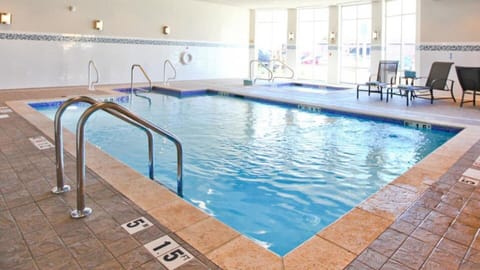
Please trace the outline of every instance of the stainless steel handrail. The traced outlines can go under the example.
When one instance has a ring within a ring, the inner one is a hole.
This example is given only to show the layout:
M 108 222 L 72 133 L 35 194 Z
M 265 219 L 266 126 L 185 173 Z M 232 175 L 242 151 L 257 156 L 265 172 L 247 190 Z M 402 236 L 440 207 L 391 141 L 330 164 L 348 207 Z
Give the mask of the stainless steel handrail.
M 142 66 L 138 64 L 133 64 L 131 68 L 131 81 L 130 88 L 132 93 L 134 89 L 133 87 L 134 73 L 135 66 L 136 67 L 138 67 L 141 71 L 149 83 L 150 93 L 152 90 L 152 82 L 150 78 L 145 71 Z
M 87 96 L 79 96 L 67 100 L 60 106 L 55 115 L 54 124 L 55 144 L 56 164 L 57 186 L 51 189 L 52 193 L 59 194 L 70 191 L 70 186 L 64 184 L 64 163 L 63 138 L 62 121 L 61 123 L 62 116 L 65 111 L 70 105 L 81 102 L 92 104 L 90 105 L 100 103 L 94 99 Z M 154 171 L 153 136 L 150 130 L 141 125 L 140 125 L 119 113 L 112 110 L 105 110 L 106 112 L 135 126 L 145 131 L 147 135 L 148 142 L 149 174 L 150 179 L 154 180 Z
M 99 73 L 97 68 L 93 60 L 90 60 L 88 64 L 88 90 L 95 90 L 94 84 L 97 84 L 99 81 Z M 92 66 L 94 68 L 96 75 L 96 80 L 94 81 L 91 80 L 91 70 Z
M 77 209 L 71 212 L 71 216 L 74 218 L 78 218 L 86 216 L 90 214 L 92 210 L 85 206 L 84 181 L 85 177 L 85 142 L 84 131 L 86 123 L 90 116 L 95 112 L 99 110 L 110 110 L 115 111 L 133 120 L 147 128 L 165 137 L 176 145 L 177 153 L 177 193 L 179 196 L 183 196 L 183 152 L 181 143 L 174 135 L 137 116 L 125 108 L 113 102 L 104 102 L 95 104 L 90 107 L 81 115 L 77 124 L 76 135 L 77 177 Z
M 163 80 L 163 85 L 168 84 L 169 80 L 173 80 L 176 79 L 176 73 L 177 73 L 175 68 L 171 62 L 171 61 L 167 59 L 167 60 L 164 61 L 164 65 Z M 174 73 L 173 77 L 166 78 L 166 72 L 167 62 L 172 69 Z
M 251 60 L 250 63 L 250 69 L 249 73 L 250 79 L 251 80 L 253 84 L 254 82 L 255 84 L 256 80 L 264 80 L 271 81 L 273 77 L 273 72 L 266 66 L 260 61 L 258 60 Z M 256 63 L 256 62 L 262 64 L 259 66 L 262 66 L 266 71 L 267 69 L 268 74 L 268 78 L 254 78 L 254 74 L 253 73 L 254 69 L 253 68 L 253 64 Z
M 276 76 L 274 75 L 271 80 L 272 82 L 277 78 L 293 79 L 295 75 L 295 73 L 293 69 L 288 65 L 284 62 L 279 60 L 272 60 L 270 63 L 278 62 L 279 63 L 283 66 L 287 68 L 291 73 L 291 76 Z

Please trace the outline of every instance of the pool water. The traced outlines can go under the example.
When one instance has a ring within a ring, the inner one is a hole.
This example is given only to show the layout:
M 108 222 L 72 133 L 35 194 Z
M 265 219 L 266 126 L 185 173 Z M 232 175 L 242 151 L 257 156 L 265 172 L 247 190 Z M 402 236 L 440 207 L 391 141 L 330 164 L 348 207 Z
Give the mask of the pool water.
M 412 129 L 398 124 L 333 113 L 310 112 L 293 107 L 276 105 L 227 96 L 207 94 L 185 98 L 181 98 L 155 93 L 146 93 L 151 100 L 151 107 L 145 98 L 135 98 L 130 102 L 119 101 L 125 107 L 175 134 L 181 140 L 184 150 L 184 199 L 279 255 L 283 256 L 340 217 L 408 169 L 454 135 L 451 131 Z M 146 138 L 144 132 L 99 111 L 91 117 L 87 124 L 86 139 L 144 174 L 148 176 L 148 162 Z M 176 191 L 176 154 L 174 145 L 161 137 L 155 137 L 155 179 Z M 77 120 L 87 105 L 70 106 L 64 115 L 64 126 L 74 131 Z M 43 105 L 34 107 L 53 119 L 57 107 Z
M 305 92 L 324 93 L 329 93 L 337 91 L 346 90 L 350 89 L 352 88 L 338 87 L 336 86 L 318 85 L 299 83 L 281 83 L 274 86 L 283 90 L 291 91 L 292 90 Z

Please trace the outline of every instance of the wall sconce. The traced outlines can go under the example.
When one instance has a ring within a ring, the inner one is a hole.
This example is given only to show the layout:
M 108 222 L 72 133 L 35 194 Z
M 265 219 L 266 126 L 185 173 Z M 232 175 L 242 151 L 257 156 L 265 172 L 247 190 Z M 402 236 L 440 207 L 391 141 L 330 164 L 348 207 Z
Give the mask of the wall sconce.
M 101 20 L 95 20 L 94 23 L 94 29 L 101 31 L 103 30 L 103 21 Z
M 294 32 L 289 32 L 288 35 L 288 40 L 293 41 L 295 37 L 295 36 Z
M 372 34 L 373 41 L 374 39 L 375 41 L 378 40 L 379 36 L 379 35 L 378 31 L 374 31 Z
M 169 35 L 170 33 L 170 27 L 168 26 L 163 26 L 163 31 L 162 31 L 164 35 Z
M 3 24 L 7 24 L 7 25 L 11 24 L 12 18 L 12 17 L 11 13 L 0 13 L 0 23 Z
M 335 42 L 336 36 L 335 32 L 331 31 L 333 32 L 330 32 L 329 37 L 329 39 L 332 43 Z

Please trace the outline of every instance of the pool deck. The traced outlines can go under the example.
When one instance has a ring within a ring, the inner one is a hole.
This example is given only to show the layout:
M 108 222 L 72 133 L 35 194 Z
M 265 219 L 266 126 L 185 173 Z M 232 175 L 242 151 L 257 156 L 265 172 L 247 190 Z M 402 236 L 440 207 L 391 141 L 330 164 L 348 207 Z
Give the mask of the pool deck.
M 54 148 L 39 150 L 28 140 L 33 137 L 43 136 L 53 143 L 53 122 L 29 107 L 26 101 L 49 100 L 81 95 L 91 95 L 109 97 L 116 94 L 110 89 L 126 87 L 126 85 L 111 85 L 99 86 L 97 91 L 89 91 L 84 87 L 72 87 L 44 89 L 0 90 L 0 269 L 167 269 L 143 245 L 167 235 L 194 257 L 176 269 L 437 269 L 480 269 L 480 241 L 478 237 L 480 225 L 480 187 L 458 182 L 466 170 L 470 178 L 479 179 L 480 167 L 474 162 L 480 155 L 480 108 L 468 103 L 462 108 L 451 100 L 438 100 L 432 105 L 426 100 L 415 99 L 410 107 L 405 107 L 405 99 L 396 96 L 388 103 L 379 100 L 377 93 L 370 96 L 363 92 L 357 101 L 354 90 L 331 91 L 291 90 L 273 87 L 243 87 L 240 79 L 172 82 L 168 87 L 180 90 L 212 89 L 229 93 L 259 98 L 397 119 L 464 128 L 461 132 L 402 175 L 331 225 L 285 256 L 279 257 L 187 203 L 168 190 L 144 177 L 91 145 L 87 145 L 87 206 L 94 210 L 91 216 L 76 220 L 69 218 L 69 210 L 74 209 L 76 204 L 75 191 L 60 195 L 52 195 L 49 190 L 56 184 Z M 75 190 L 75 139 L 72 133 L 65 131 L 66 170 L 67 182 Z M 130 234 L 120 226 L 139 217 L 147 218 L 153 225 L 139 232 Z

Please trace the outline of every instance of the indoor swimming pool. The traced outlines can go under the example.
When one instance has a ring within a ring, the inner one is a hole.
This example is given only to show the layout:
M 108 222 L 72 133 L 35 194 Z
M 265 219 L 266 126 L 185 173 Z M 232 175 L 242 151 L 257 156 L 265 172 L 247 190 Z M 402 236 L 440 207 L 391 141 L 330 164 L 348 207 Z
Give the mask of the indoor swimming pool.
M 421 129 L 405 127 L 402 121 L 358 117 L 337 112 L 326 112 L 303 106 L 283 105 L 218 94 L 211 92 L 181 98 L 163 93 L 143 93 L 152 101 L 142 98 L 119 98 L 117 102 L 159 126 L 170 131 L 181 140 L 184 150 L 184 199 L 279 255 L 283 256 L 324 228 L 407 170 L 456 134 L 455 130 L 431 128 Z M 144 174 L 148 175 L 147 145 L 144 132 L 113 118 L 105 113 L 100 112 L 93 115 L 87 124 L 86 137 L 89 141 Z M 176 153 L 174 145 L 160 137 L 155 137 L 155 172 L 156 180 L 176 191 Z M 68 108 L 64 115 L 64 126 L 74 131 L 77 120 L 87 105 L 82 104 Z M 32 106 L 52 119 L 60 102 L 31 104 Z

